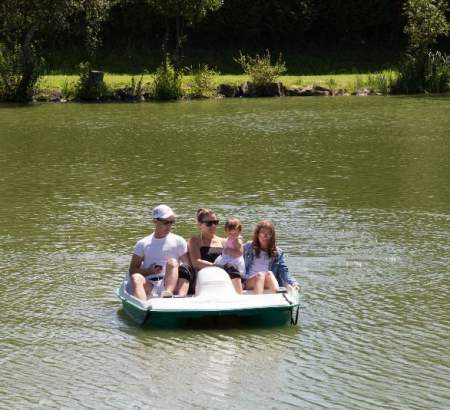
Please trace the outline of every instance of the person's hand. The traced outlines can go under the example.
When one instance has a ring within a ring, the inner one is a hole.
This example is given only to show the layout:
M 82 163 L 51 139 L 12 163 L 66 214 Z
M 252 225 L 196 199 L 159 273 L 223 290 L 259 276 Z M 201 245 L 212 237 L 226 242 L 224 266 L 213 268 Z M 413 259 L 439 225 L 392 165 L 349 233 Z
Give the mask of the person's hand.
M 293 285 L 288 285 L 290 284 L 286 285 L 286 289 L 290 292 L 294 291 L 299 292 L 300 292 L 300 285 L 297 284 Z
M 153 273 L 156 274 L 160 274 L 162 271 L 162 266 L 160 265 L 155 265 L 153 268 Z
M 162 269 L 162 266 L 153 264 L 151 266 L 146 269 L 146 275 L 153 275 L 161 273 Z

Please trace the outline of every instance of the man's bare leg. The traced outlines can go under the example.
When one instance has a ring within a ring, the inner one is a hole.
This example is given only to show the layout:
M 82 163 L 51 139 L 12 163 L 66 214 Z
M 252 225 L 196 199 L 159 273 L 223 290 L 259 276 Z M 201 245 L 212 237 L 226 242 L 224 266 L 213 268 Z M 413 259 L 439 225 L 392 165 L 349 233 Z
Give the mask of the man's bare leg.
M 234 278 L 233 280 L 232 278 L 232 283 L 236 292 L 239 294 L 242 294 L 243 291 L 241 278 Z
M 174 293 L 178 280 L 178 263 L 175 258 L 170 258 L 167 262 L 166 267 L 164 283 L 165 290 L 169 292 Z
M 147 295 L 150 295 L 152 290 L 153 286 L 146 281 L 145 277 L 140 274 L 136 273 L 132 275 L 131 276 L 132 292 L 133 296 L 134 296 L 139 299 L 145 301 L 147 300 Z
M 189 288 L 189 281 L 183 278 L 179 278 L 177 284 L 175 291 L 175 293 L 181 296 L 186 296 L 188 292 Z

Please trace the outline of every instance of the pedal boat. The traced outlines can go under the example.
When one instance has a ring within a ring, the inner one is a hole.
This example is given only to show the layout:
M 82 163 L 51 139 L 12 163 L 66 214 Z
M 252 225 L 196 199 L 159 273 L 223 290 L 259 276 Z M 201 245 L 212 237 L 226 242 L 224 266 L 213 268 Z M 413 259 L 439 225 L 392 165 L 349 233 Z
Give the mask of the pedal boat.
M 138 324 L 156 327 L 178 327 L 211 325 L 215 326 L 240 324 L 262 326 L 277 326 L 289 324 L 297 324 L 299 305 L 299 292 L 292 288 L 287 289 L 282 288 L 276 293 L 265 293 L 261 295 L 256 295 L 249 291 L 239 294 L 235 291 L 227 272 L 218 267 L 208 267 L 200 270 L 197 275 L 196 290 L 195 295 L 182 297 L 176 296 L 168 298 L 153 297 L 143 301 L 136 298 L 130 293 L 127 277 L 116 293 L 122 302 L 125 313 Z

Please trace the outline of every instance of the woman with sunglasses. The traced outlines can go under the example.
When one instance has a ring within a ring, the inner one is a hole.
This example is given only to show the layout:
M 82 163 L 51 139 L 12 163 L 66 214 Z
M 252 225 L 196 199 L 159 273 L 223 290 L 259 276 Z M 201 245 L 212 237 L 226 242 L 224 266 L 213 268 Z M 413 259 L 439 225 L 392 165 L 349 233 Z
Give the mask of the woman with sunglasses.
M 265 220 L 257 223 L 254 230 L 252 242 L 247 242 L 244 246 L 244 256 L 246 272 L 244 278 L 246 289 L 251 290 L 256 294 L 262 294 L 265 289 L 276 292 L 280 286 L 288 286 L 299 287 L 296 281 L 290 274 L 284 259 L 284 254 L 282 250 L 276 246 L 276 241 L 275 226 L 269 221 Z
M 200 234 L 193 237 L 188 242 L 188 253 L 193 269 L 189 267 L 184 266 L 179 269 L 179 280 L 184 282 L 179 289 L 179 293 L 182 294 L 185 292 L 193 293 L 195 282 L 195 272 L 205 267 L 214 266 L 214 261 L 222 254 L 226 239 L 215 235 L 219 221 L 215 213 L 211 209 L 201 208 L 197 212 L 197 223 Z M 227 272 L 231 279 L 236 292 L 242 293 L 242 288 L 241 275 L 235 267 L 226 265 L 222 268 Z

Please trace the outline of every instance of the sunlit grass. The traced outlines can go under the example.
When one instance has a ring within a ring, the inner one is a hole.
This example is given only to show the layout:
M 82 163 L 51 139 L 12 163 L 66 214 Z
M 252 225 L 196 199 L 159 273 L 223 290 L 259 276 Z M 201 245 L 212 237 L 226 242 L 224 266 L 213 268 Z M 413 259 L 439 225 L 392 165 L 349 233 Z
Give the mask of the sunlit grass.
M 302 86 L 315 85 L 335 89 L 345 89 L 350 92 L 363 87 L 372 87 L 378 83 L 373 80 L 386 75 L 383 71 L 382 73 L 321 75 L 295 76 L 282 76 L 278 79 L 286 86 Z M 78 80 L 78 75 L 46 75 L 41 78 L 39 89 L 43 92 L 53 90 L 73 90 Z M 117 74 L 105 73 L 104 80 L 108 89 L 113 90 L 131 84 L 132 74 Z M 217 75 L 212 79 L 216 85 L 225 84 L 239 85 L 248 80 L 248 76 L 244 75 Z M 153 80 L 153 74 L 143 74 L 143 83 L 150 85 Z M 183 77 L 183 85 L 186 87 L 191 80 L 192 76 L 187 75 Z M 134 75 L 135 80 L 139 79 L 141 75 Z M 397 73 L 391 72 L 389 74 L 395 77 Z

